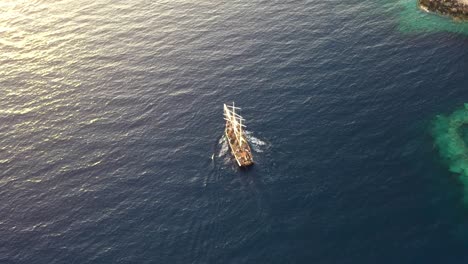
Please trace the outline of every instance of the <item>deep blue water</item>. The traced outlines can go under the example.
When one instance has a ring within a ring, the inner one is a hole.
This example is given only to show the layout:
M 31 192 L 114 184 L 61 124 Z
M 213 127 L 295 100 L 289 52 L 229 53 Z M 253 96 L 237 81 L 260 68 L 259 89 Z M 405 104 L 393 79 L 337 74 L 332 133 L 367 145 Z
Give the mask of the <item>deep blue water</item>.
M 0 2 L 0 210 L 0 263 L 399 263 L 466 263 L 468 259 L 468 207 L 462 203 L 461 185 L 439 157 L 430 134 L 431 122 L 437 114 L 448 113 L 468 102 L 468 36 L 446 32 L 401 32 L 398 2 L 361 1 L 203 1 L 88 1 L 4 0 Z M 237 169 L 223 138 L 222 104 L 234 101 L 243 109 L 257 165 L 248 170 Z

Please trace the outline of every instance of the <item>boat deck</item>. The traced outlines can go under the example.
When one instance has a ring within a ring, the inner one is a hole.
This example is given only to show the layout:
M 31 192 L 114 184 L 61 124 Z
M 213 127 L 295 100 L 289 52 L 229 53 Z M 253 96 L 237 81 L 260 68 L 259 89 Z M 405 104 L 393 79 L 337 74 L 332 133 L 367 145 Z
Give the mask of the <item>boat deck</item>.
M 226 121 L 226 126 L 225 131 L 228 142 L 233 155 L 235 157 L 237 164 L 241 167 L 245 167 L 249 166 L 253 164 L 253 158 L 251 150 L 243 130 L 244 124 L 242 124 L 244 119 L 240 115 L 236 113 L 236 109 L 240 108 L 235 107 L 233 102 L 233 105 L 228 107 L 225 103 L 224 106 L 224 118 Z
M 253 159 L 250 147 L 247 142 L 247 141 L 244 136 L 242 143 L 239 144 L 239 143 L 234 134 L 233 129 L 229 127 L 231 126 L 228 124 L 226 126 L 226 135 L 229 145 L 234 156 L 239 166 L 244 167 L 245 167 L 249 166 L 253 164 Z

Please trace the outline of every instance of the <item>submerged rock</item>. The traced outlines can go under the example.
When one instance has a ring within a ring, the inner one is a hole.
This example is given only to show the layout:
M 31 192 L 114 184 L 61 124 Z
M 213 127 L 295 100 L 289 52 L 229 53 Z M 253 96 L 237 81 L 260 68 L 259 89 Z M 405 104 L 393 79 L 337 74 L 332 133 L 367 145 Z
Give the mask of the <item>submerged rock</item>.
M 456 20 L 461 20 L 468 21 L 468 0 L 419 0 L 419 6 L 423 9 L 427 11 L 435 12 L 443 15 L 447 15 L 452 17 Z

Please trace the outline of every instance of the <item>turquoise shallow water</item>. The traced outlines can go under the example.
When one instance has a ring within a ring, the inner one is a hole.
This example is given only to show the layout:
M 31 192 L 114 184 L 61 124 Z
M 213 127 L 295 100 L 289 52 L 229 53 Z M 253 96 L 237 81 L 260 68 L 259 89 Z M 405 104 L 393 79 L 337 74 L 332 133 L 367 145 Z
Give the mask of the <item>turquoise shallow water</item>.
M 468 232 L 466 207 L 463 203 L 463 187 L 438 154 L 431 131 L 435 115 L 447 115 L 464 105 L 468 97 L 468 57 L 465 25 L 419 11 L 411 2 L 341 1 L 183 1 L 96 1 L 0 0 L 0 213 L 0 263 L 428 263 L 465 263 Z M 238 170 L 230 155 L 223 134 L 222 103 L 233 102 L 242 107 L 256 163 L 250 170 Z
M 417 4 L 417 1 L 411 0 L 400 0 L 398 3 L 398 9 L 401 9 L 399 16 L 400 21 L 399 24 L 399 30 L 404 33 L 409 33 L 428 32 L 432 33 L 441 32 L 448 32 L 466 35 L 468 35 L 468 24 L 465 22 L 456 21 L 450 18 L 431 13 L 426 12 L 420 9 Z M 393 4 L 389 4 L 388 6 L 390 9 Z

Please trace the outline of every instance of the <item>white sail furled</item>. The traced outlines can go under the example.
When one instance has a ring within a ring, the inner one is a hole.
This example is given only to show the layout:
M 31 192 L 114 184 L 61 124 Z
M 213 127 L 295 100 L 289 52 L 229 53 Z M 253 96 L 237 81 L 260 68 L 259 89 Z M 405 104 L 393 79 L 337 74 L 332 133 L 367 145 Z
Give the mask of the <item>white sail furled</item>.
M 243 167 L 252 165 L 253 163 L 252 153 L 251 152 L 250 147 L 245 137 L 243 128 L 247 127 L 244 124 L 245 119 L 239 114 L 235 112 L 241 108 L 235 107 L 234 102 L 232 105 L 228 105 L 224 104 L 224 118 L 226 121 L 226 128 L 225 132 L 228 140 L 229 145 L 234 156 L 239 166 Z
M 225 103 L 224 106 L 224 113 L 225 117 L 224 119 L 230 123 L 236 139 L 238 141 L 241 146 L 245 141 L 245 140 L 242 135 L 243 135 L 243 127 L 247 127 L 241 122 L 246 120 L 240 115 L 236 113 L 236 109 L 240 111 L 240 108 L 234 106 L 234 102 L 233 105 L 228 107 Z

